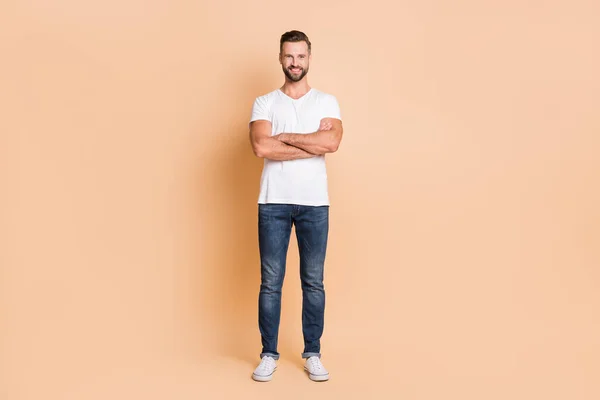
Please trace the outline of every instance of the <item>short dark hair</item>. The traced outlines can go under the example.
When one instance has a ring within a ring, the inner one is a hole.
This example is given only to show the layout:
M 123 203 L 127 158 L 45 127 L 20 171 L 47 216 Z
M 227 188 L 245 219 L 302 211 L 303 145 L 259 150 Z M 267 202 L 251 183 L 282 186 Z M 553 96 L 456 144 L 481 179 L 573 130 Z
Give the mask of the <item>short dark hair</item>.
M 292 30 L 285 33 L 281 36 L 280 43 L 280 54 L 283 47 L 284 42 L 295 42 L 306 41 L 308 48 L 308 53 L 311 54 L 311 43 L 308 37 L 305 33 L 296 30 Z

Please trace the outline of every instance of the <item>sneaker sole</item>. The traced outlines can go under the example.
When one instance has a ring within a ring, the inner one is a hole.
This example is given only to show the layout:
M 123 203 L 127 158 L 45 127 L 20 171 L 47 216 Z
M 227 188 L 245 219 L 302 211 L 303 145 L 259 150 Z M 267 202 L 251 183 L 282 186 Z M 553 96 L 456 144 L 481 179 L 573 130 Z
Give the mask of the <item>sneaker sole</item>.
M 309 378 L 313 381 L 320 382 L 329 380 L 329 374 L 321 375 L 315 375 L 311 374 L 307 368 L 305 366 L 304 369 L 309 375 Z
M 252 376 L 253 380 L 260 382 L 267 382 L 272 380 L 273 376 L 273 373 L 277 370 L 275 369 L 271 375 L 265 376 L 263 376 L 255 375 L 253 372 Z

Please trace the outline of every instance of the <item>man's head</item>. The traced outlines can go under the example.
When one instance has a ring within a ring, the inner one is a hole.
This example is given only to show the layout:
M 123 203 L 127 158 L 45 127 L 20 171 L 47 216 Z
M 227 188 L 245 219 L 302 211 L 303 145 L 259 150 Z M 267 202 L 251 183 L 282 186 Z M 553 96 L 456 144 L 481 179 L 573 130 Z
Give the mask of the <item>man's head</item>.
M 295 82 L 302 80 L 309 70 L 309 65 L 311 57 L 311 44 L 307 36 L 302 32 L 293 30 L 285 33 L 281 36 L 280 43 L 280 47 L 279 60 L 282 66 L 283 72 L 290 81 Z

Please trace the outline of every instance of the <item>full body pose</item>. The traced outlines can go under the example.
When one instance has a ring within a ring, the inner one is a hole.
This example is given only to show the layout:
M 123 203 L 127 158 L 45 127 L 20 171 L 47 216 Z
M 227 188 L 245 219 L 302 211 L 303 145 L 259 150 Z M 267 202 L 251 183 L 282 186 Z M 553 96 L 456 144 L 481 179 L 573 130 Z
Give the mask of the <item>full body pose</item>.
M 325 155 L 337 151 L 343 132 L 339 106 L 336 97 L 310 87 L 307 80 L 311 55 L 311 44 L 304 32 L 290 31 L 281 35 L 279 60 L 286 80 L 282 87 L 255 99 L 250 122 L 250 141 L 255 155 L 264 159 L 258 202 L 258 223 L 261 282 L 258 303 L 259 325 L 262 344 L 261 361 L 251 377 L 258 381 L 270 381 L 277 367 L 277 361 L 280 355 L 277 351 L 282 289 L 286 266 L 286 260 L 292 227 L 295 226 L 300 256 L 300 272 L 302 292 L 302 326 L 304 342 L 303 360 L 310 379 L 317 381 L 329 380 L 329 373 L 322 364 L 320 340 L 324 329 L 325 291 L 323 282 L 329 223 L 329 199 Z

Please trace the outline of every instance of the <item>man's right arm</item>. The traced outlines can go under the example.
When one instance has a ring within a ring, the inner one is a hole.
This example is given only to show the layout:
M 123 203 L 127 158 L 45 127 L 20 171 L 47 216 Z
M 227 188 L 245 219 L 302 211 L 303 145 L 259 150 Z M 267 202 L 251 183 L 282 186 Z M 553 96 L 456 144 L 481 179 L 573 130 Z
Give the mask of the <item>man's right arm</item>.
M 250 123 L 250 130 L 249 134 L 254 154 L 258 157 L 276 161 L 284 161 L 309 158 L 315 157 L 315 155 L 293 146 L 284 143 L 271 135 L 272 127 L 270 121 L 264 120 L 257 120 Z

